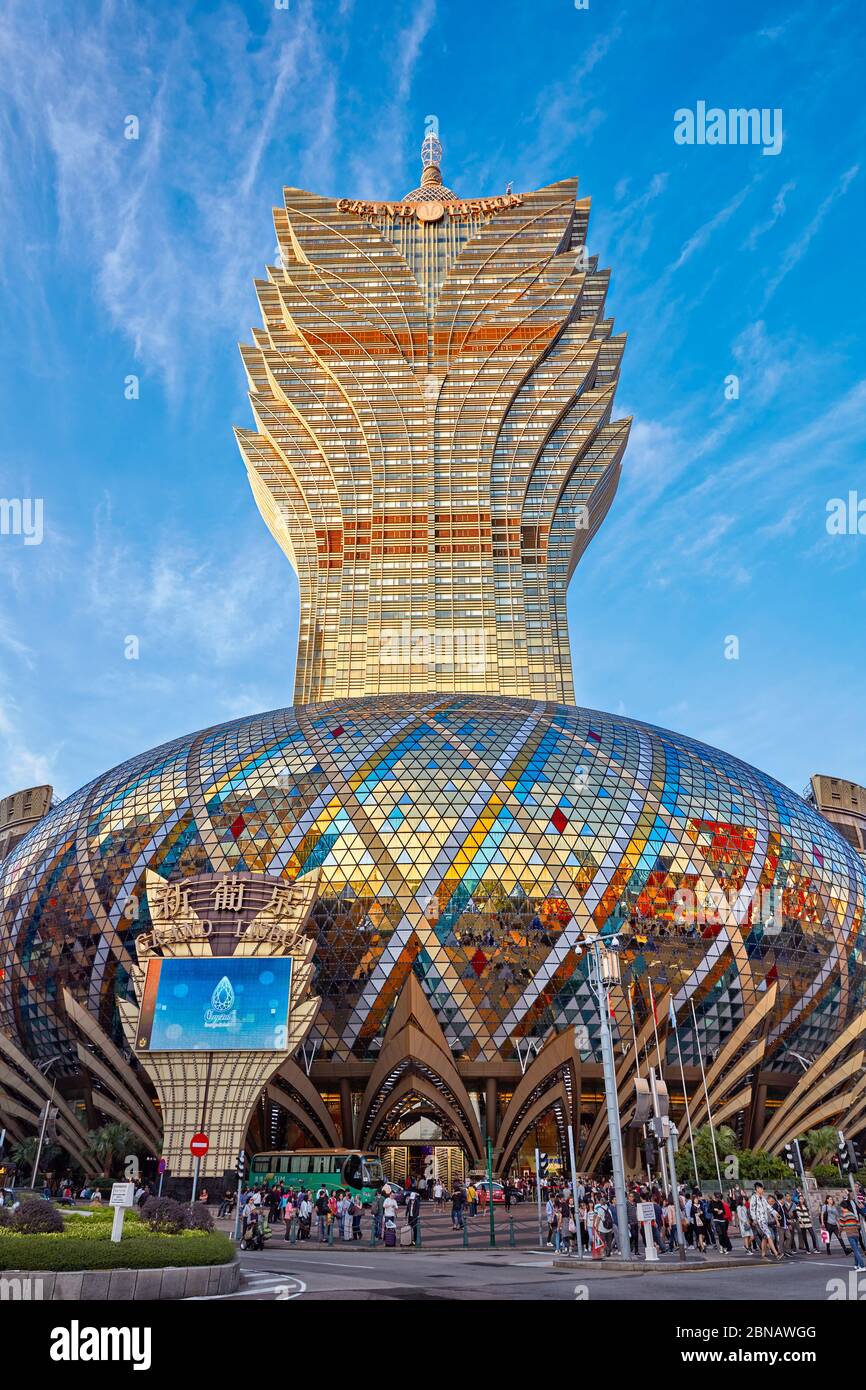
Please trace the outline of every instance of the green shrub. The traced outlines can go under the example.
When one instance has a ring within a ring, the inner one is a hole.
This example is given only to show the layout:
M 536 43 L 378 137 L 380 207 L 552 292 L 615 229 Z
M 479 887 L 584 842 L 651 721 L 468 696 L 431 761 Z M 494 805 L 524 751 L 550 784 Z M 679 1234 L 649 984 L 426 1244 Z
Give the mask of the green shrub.
M 791 1183 L 795 1180 L 791 1170 L 783 1159 L 760 1149 L 744 1149 L 737 1152 L 739 1167 L 739 1177 L 744 1180 L 762 1180 L 774 1182 Z
M 11 1226 L 14 1231 L 29 1235 L 61 1233 L 64 1229 L 63 1218 L 59 1210 L 50 1203 L 43 1200 L 25 1200 L 12 1214 Z
M 85 1217 L 77 1218 L 67 1218 L 65 1232 L 67 1236 L 86 1241 L 106 1241 L 110 1239 L 113 1221 L 96 1220 Z M 123 1241 L 136 1236 L 145 1236 L 151 1233 L 132 1212 L 126 1211 L 122 1236 Z
M 185 1219 L 186 1229 L 192 1231 L 213 1231 L 215 1227 L 214 1219 L 204 1202 L 195 1202 L 185 1209 Z
M 151 1231 L 175 1234 L 182 1232 L 187 1227 L 187 1212 L 181 1203 L 169 1197 L 149 1197 L 140 1208 L 141 1220 Z
M 0 1232 L 0 1269 L 71 1271 L 95 1269 L 203 1266 L 229 1263 L 234 1257 L 234 1246 L 229 1237 L 221 1233 L 187 1232 L 177 1236 L 142 1233 L 141 1226 L 137 1232 L 114 1244 L 107 1235 L 101 1239 L 83 1238 L 76 1234 L 26 1236 Z
M 843 1185 L 847 1185 L 845 1180 L 840 1175 L 839 1170 L 834 1164 L 818 1164 L 812 1169 L 812 1173 L 820 1187 L 831 1187 Z

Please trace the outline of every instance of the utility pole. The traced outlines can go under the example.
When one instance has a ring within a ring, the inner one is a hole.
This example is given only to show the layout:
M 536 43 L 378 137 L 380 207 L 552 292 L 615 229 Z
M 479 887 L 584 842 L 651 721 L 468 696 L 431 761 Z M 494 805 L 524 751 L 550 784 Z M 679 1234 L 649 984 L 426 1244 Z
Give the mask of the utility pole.
M 489 1206 L 490 1247 L 496 1247 L 495 1229 L 494 1196 L 493 1183 L 493 1172 L 492 1141 L 489 1135 L 486 1142 Z
M 592 985 L 596 991 L 598 1001 L 606 1108 L 617 1214 L 617 1239 L 622 1259 L 631 1259 L 623 1151 L 620 1125 L 615 1063 L 610 1025 L 609 985 L 619 980 L 619 961 L 615 953 L 602 945 L 597 936 L 587 940 Z
M 576 1240 L 579 1259 L 584 1257 L 581 1231 L 578 1195 L 578 1187 L 573 1130 L 573 1125 L 569 1124 L 567 1128 L 572 1181 L 572 1188 L 575 1212 Z M 579 1094 L 576 1099 L 579 1106 Z
M 668 1117 L 662 1114 L 658 1085 L 655 1068 L 651 1066 L 649 1073 L 654 1115 L 653 1128 L 657 1138 L 663 1178 L 666 1190 L 670 1192 L 675 1214 L 678 1254 L 681 1259 L 685 1259 L 685 1242 L 680 1211 L 672 1128 Z M 665 1165 L 665 1147 L 667 1152 L 667 1169 Z
M 855 1142 L 847 1140 L 843 1132 L 840 1128 L 837 1132 L 839 1136 L 839 1142 L 838 1149 L 840 1157 L 840 1168 L 846 1167 L 849 1184 L 855 1208 L 860 1220 L 860 1235 L 861 1241 L 866 1247 L 866 1216 L 857 1204 L 857 1184 L 854 1174 L 858 1167 L 859 1154 Z
M 236 1172 L 237 1170 L 237 1183 L 236 1206 L 233 1237 L 235 1241 L 239 1240 L 240 1234 L 241 1212 L 241 1199 L 244 1179 L 246 1160 L 246 1153 L 243 1149 L 238 1153 Z
M 37 1182 L 38 1170 L 51 1108 L 56 1090 L 56 1076 L 53 1082 L 50 1099 L 46 1101 L 43 1111 L 39 1137 L 31 1182 L 31 1186 L 35 1189 Z M 47 1072 L 48 1068 L 56 1061 L 60 1059 L 62 1055 L 58 1054 L 41 1064 L 39 1069 Z

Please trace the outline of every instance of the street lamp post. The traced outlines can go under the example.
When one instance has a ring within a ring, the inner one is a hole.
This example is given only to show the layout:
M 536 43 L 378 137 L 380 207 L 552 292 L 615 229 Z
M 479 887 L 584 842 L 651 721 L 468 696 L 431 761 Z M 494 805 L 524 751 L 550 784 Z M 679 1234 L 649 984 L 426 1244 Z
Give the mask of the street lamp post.
M 37 1148 L 31 1181 L 31 1185 L 34 1189 L 37 1183 L 38 1171 L 47 1126 L 51 1107 L 56 1089 L 56 1076 L 53 1082 L 50 1099 L 46 1101 L 43 1111 Z M 61 1059 L 61 1054 L 57 1054 L 46 1062 L 39 1064 L 39 1070 L 43 1070 L 47 1073 L 48 1068 L 56 1061 Z
M 493 1183 L 493 1160 L 492 1139 L 488 1136 L 486 1143 L 487 1171 L 488 1175 L 489 1215 L 489 1240 L 491 1248 L 496 1246 L 495 1229 L 494 1196 Z
M 617 1238 L 622 1258 L 631 1259 L 623 1151 L 620 1127 L 616 1073 L 610 1024 L 609 987 L 619 979 L 619 963 L 616 954 L 602 945 L 598 936 L 583 939 L 589 953 L 590 983 L 595 989 L 598 1001 L 605 1096 L 617 1215 Z

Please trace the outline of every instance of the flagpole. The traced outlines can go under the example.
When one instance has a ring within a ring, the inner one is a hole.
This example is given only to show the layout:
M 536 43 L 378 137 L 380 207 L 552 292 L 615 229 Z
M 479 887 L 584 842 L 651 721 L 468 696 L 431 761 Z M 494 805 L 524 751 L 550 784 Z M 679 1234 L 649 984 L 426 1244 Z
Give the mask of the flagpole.
M 658 1145 L 658 1153 L 663 1185 L 670 1190 L 672 1197 L 676 1197 L 676 1172 L 668 1175 L 666 1170 L 664 1137 L 662 1133 L 657 1133 Z M 663 1060 L 661 1052 L 658 1031 L 658 1017 L 651 977 L 647 974 L 647 981 L 650 994 L 656 1053 L 659 1076 L 663 1076 Z M 650 1077 L 653 1099 L 653 1108 L 654 1116 L 658 1117 L 658 1105 L 654 1070 L 650 1067 Z
M 676 1015 L 673 1004 L 673 999 L 670 999 L 670 1017 L 675 1037 L 684 1098 L 684 1103 L 691 1151 L 696 1184 L 700 1185 L 700 1181 L 691 1118 L 689 1101 L 684 1072 L 684 1067 Z
M 648 974 L 647 981 L 650 995 L 657 1060 L 660 1071 L 661 1070 L 662 1062 L 658 1032 L 658 1025 L 657 1012 L 651 979 Z
M 635 1050 L 635 1066 L 637 1078 L 640 1078 L 640 1061 L 637 1042 L 633 1006 L 633 1002 L 632 991 L 634 987 L 632 983 L 629 988 L 628 1002 L 634 1050 Z
M 636 1077 L 640 1080 L 640 1059 L 638 1050 L 633 1005 L 633 997 L 634 983 L 632 982 L 629 987 L 628 996 L 628 1002 L 635 1055 L 635 1065 Z M 647 1164 L 647 1178 L 651 1186 L 652 1180 L 652 1176 L 648 1161 L 648 1158 L 645 1145 L 644 1159 Z M 644 1126 L 644 1138 L 646 1138 L 646 1126 Z
M 703 1085 L 705 1101 L 706 1101 L 709 1126 L 719 1187 L 720 1192 L 723 1187 L 711 1110 L 702 1051 L 693 999 L 689 1000 L 693 1021 Z

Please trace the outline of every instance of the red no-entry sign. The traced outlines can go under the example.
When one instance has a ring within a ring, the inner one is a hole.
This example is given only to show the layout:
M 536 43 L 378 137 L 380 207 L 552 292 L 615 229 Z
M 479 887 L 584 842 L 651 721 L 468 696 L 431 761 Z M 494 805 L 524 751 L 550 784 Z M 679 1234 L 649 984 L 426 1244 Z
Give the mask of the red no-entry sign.
M 192 1137 L 189 1147 L 192 1155 L 197 1158 L 202 1158 L 207 1154 L 209 1146 L 209 1140 L 207 1135 L 202 1132 L 198 1132 Z

